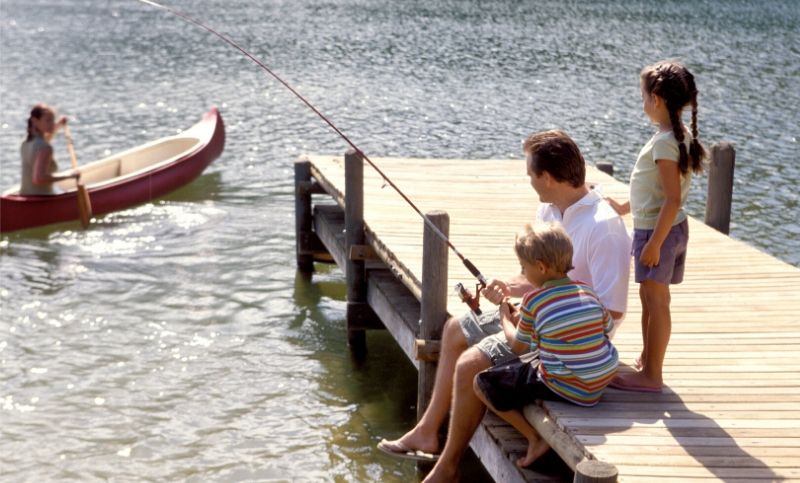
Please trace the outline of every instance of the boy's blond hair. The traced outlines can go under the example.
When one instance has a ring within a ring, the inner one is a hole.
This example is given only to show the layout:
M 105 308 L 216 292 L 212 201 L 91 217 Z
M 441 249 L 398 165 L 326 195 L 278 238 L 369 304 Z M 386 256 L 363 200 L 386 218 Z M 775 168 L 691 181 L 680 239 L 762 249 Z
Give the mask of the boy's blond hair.
M 566 232 L 559 223 L 555 222 L 549 224 L 541 223 L 533 227 L 528 223 L 517 235 L 515 241 L 515 250 L 518 258 L 532 264 L 540 260 L 549 268 L 564 274 L 573 268 L 572 264 L 573 250 L 571 240 Z

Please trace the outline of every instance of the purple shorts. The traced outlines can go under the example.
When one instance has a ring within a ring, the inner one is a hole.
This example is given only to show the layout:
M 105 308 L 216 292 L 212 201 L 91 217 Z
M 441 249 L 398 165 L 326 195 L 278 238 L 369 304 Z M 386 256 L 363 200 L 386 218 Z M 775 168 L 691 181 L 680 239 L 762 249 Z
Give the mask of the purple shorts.
M 634 229 L 632 248 L 635 270 L 635 282 L 640 283 L 646 280 L 650 280 L 665 284 L 677 284 L 683 281 L 688 240 L 688 219 L 671 228 L 661 247 L 659 264 L 653 267 L 647 267 L 639 261 L 641 253 L 646 243 L 652 236 L 654 230 L 640 229 Z

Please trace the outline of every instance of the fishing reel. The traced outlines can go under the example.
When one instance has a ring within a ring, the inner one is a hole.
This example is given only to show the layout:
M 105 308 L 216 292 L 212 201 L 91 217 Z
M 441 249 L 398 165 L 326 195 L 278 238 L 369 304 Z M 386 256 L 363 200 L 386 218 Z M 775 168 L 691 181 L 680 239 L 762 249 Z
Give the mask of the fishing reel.
M 482 282 L 476 283 L 475 296 L 461 283 L 457 283 L 455 286 L 455 290 L 462 302 L 463 302 L 478 316 L 482 314 L 479 304 L 480 302 L 480 290 L 484 288 L 486 284 Z

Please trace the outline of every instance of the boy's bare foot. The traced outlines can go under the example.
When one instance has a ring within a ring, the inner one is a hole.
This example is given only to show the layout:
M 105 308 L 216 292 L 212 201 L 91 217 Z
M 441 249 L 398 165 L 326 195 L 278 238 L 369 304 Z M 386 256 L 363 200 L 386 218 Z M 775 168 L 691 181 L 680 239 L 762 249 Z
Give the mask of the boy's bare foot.
M 663 381 L 654 381 L 646 377 L 643 372 L 639 371 L 639 372 L 619 374 L 612 381 L 609 385 L 609 387 L 627 391 L 646 392 L 651 392 L 658 393 L 662 392 Z
M 540 457 L 550 448 L 546 441 L 541 437 L 537 442 L 529 441 L 527 453 L 523 458 L 518 459 L 517 466 L 521 468 L 525 468 L 536 461 Z

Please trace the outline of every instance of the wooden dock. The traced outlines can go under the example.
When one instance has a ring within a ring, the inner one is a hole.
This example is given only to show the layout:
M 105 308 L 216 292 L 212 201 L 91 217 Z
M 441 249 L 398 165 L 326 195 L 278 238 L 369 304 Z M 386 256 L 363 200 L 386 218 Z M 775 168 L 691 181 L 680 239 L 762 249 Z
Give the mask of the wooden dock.
M 630 393 L 609 389 L 598 407 L 585 408 L 550 401 L 526 408 L 526 416 L 571 469 L 595 460 L 616 466 L 619 481 L 800 481 L 800 270 L 690 219 L 690 239 L 685 282 L 672 288 L 673 333 L 665 362 L 665 390 L 663 394 Z M 429 372 L 425 354 L 418 356 L 423 278 L 423 262 L 423 221 L 369 165 L 363 168 L 363 201 L 355 187 L 349 220 L 356 220 L 355 229 L 345 230 L 346 197 L 345 157 L 315 155 L 296 161 L 298 260 L 299 269 L 309 271 L 313 261 L 331 257 L 348 274 L 348 335 L 354 348 L 363 343 L 362 329 L 387 328 L 415 366 Z M 537 213 L 538 198 L 529 184 L 523 160 L 464 160 L 373 158 L 373 162 L 425 213 L 440 210 L 449 214 L 449 239 L 488 277 L 504 278 L 520 271 L 513 249 L 514 234 Z M 512 455 L 524 452 L 524 440 L 499 419 L 488 414 L 470 445 L 497 482 L 548 481 L 547 475 L 515 468 Z M 639 286 L 631 281 L 627 317 L 614 339 L 623 363 L 630 364 L 641 349 Z M 586 181 L 600 183 L 604 194 L 626 200 L 628 187 L 589 166 Z M 456 256 L 448 257 L 445 280 L 449 290 L 458 281 L 474 289 L 474 279 Z M 459 315 L 468 310 L 451 289 L 440 309 L 427 302 L 427 314 Z

